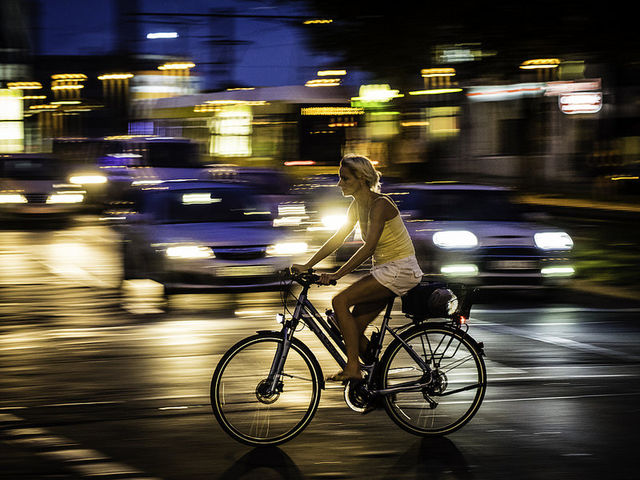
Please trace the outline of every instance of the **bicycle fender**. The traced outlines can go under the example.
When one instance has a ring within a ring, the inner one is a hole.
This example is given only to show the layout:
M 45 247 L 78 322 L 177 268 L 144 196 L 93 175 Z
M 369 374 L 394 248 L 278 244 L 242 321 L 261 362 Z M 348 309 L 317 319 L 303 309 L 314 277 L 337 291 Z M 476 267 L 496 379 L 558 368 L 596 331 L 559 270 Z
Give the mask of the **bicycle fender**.
M 292 338 L 292 343 L 302 350 L 308 357 L 313 367 L 317 374 L 319 381 L 319 385 L 322 390 L 326 389 L 325 388 L 325 380 L 322 371 L 321 367 L 316 357 L 310 349 L 300 340 L 296 338 Z M 262 330 L 257 332 L 258 335 L 266 337 L 275 337 L 281 340 L 281 332 L 274 330 Z

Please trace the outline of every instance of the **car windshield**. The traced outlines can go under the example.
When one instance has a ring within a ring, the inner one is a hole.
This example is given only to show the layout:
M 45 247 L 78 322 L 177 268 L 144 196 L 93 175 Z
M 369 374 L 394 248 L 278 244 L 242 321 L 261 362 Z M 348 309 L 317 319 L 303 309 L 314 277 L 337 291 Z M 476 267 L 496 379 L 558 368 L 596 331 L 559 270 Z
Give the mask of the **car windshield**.
M 147 151 L 146 158 L 146 165 L 159 168 L 202 168 L 203 164 L 199 160 L 198 145 L 185 142 L 149 142 L 144 146 Z
M 429 190 L 414 190 L 408 189 L 391 192 L 392 197 L 402 211 L 411 211 L 415 212 L 414 216 L 424 219 L 455 221 L 522 221 L 522 211 L 518 205 L 511 202 L 508 191 L 486 190 L 439 189 Z
M 59 164 L 51 159 L 43 158 L 4 158 L 0 160 L 0 177 L 19 180 L 52 180 L 64 178 L 64 172 L 61 171 Z
M 232 222 L 263 221 L 272 219 L 268 208 L 263 208 L 246 189 L 200 188 L 198 189 L 191 189 L 160 191 L 147 195 L 143 203 L 143 211 L 152 215 L 155 221 L 159 223 L 188 223 L 211 222 Z

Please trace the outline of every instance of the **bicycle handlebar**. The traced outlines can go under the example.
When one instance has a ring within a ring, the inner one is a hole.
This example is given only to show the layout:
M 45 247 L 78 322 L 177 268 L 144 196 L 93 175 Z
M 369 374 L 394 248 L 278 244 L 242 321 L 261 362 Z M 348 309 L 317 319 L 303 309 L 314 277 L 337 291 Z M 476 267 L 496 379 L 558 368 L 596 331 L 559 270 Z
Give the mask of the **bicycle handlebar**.
M 291 279 L 302 285 L 311 285 L 315 284 L 320 285 L 326 285 L 319 283 L 320 275 L 315 274 L 313 269 L 309 269 L 308 271 L 304 272 L 298 272 L 289 267 L 279 272 L 282 276 L 288 279 Z M 334 279 L 328 284 L 332 285 L 336 285 L 337 283 Z

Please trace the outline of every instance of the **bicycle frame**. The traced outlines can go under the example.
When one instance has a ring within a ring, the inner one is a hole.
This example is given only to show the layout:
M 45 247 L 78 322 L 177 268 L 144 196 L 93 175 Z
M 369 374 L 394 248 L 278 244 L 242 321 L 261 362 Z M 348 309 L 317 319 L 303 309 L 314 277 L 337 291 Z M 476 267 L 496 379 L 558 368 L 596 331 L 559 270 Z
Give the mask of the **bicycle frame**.
M 346 350 L 344 342 L 340 334 L 333 329 L 317 310 L 307 297 L 310 284 L 303 284 L 303 288 L 298 297 L 294 311 L 291 319 L 283 321 L 283 326 L 281 331 L 283 342 L 278 347 L 269 374 L 269 393 L 274 393 L 278 387 L 279 376 L 285 361 L 296 329 L 301 321 L 312 331 L 342 369 L 346 366 Z M 386 395 L 391 393 L 413 389 L 420 389 L 430 381 L 430 367 L 418 353 L 402 339 L 396 330 L 404 330 L 403 326 L 395 330 L 388 327 L 394 302 L 395 296 L 388 301 L 380 329 L 381 333 L 378 337 L 374 352 L 376 360 L 381 352 L 386 332 L 388 332 L 402 344 L 404 348 L 422 369 L 425 373 L 426 381 L 413 381 L 398 385 L 391 388 L 379 390 L 372 389 L 374 375 L 368 375 L 366 386 L 372 394 Z M 337 350 L 331 340 L 337 345 Z M 377 366 L 377 360 L 373 367 Z

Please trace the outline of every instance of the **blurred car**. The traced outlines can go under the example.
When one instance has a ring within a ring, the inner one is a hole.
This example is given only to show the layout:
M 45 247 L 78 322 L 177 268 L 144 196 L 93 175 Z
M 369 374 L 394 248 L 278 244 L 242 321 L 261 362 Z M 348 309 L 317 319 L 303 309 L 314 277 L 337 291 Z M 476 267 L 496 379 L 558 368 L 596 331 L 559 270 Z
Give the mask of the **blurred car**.
M 180 179 L 187 180 L 200 179 L 205 171 L 204 165 L 200 157 L 200 145 L 190 139 L 174 137 L 124 135 L 85 140 L 80 143 L 66 143 L 64 150 L 59 141 L 54 151 L 65 151 L 68 158 L 72 157 L 70 151 L 75 144 L 77 151 L 86 152 L 87 158 L 84 164 L 76 163 L 76 167 L 70 176 L 70 181 L 83 186 L 88 190 L 92 198 L 107 204 L 116 202 L 131 201 L 130 194 L 138 187 L 160 183 L 166 180 Z
M 323 245 L 338 229 L 346 221 L 348 208 L 353 199 L 342 195 L 341 189 L 337 186 L 338 182 L 338 175 L 330 174 L 325 174 L 305 177 L 291 187 L 291 197 L 288 201 L 282 202 L 278 205 L 278 214 L 273 225 L 292 228 L 305 235 L 310 248 L 314 251 Z M 362 244 L 357 227 L 347 239 L 344 245 L 318 265 L 319 268 L 333 268 L 350 257 Z
M 298 201 L 298 198 L 291 191 L 294 182 L 293 178 L 281 170 L 270 168 L 240 166 L 231 164 L 212 164 L 206 166 L 207 168 L 203 177 L 213 181 L 220 180 L 228 181 L 249 187 L 258 196 L 259 200 L 269 207 L 273 215 L 278 215 L 279 210 L 279 205 Z
M 280 283 L 277 272 L 291 265 L 301 255 L 306 253 L 307 245 L 286 230 L 273 228 L 271 214 L 261 204 L 250 188 L 230 183 L 206 181 L 170 181 L 143 188 L 139 191 L 137 213 L 120 215 L 127 218 L 121 229 L 123 236 L 123 279 L 149 278 L 164 285 L 166 292 L 184 291 L 278 287 Z
M 425 274 L 438 276 L 452 282 L 458 282 L 485 288 L 532 288 L 565 285 L 575 273 L 570 256 L 573 245 L 570 235 L 560 229 L 532 221 L 520 205 L 511 199 L 512 192 L 507 188 L 475 185 L 447 184 L 399 184 L 384 189 L 398 205 L 415 247 L 419 262 Z
M 57 157 L 34 154 L 8 154 L 0 156 L 0 216 L 4 218 L 22 219 L 31 218 L 53 218 L 67 216 L 84 211 L 85 191 L 81 186 L 68 183 L 65 165 Z

